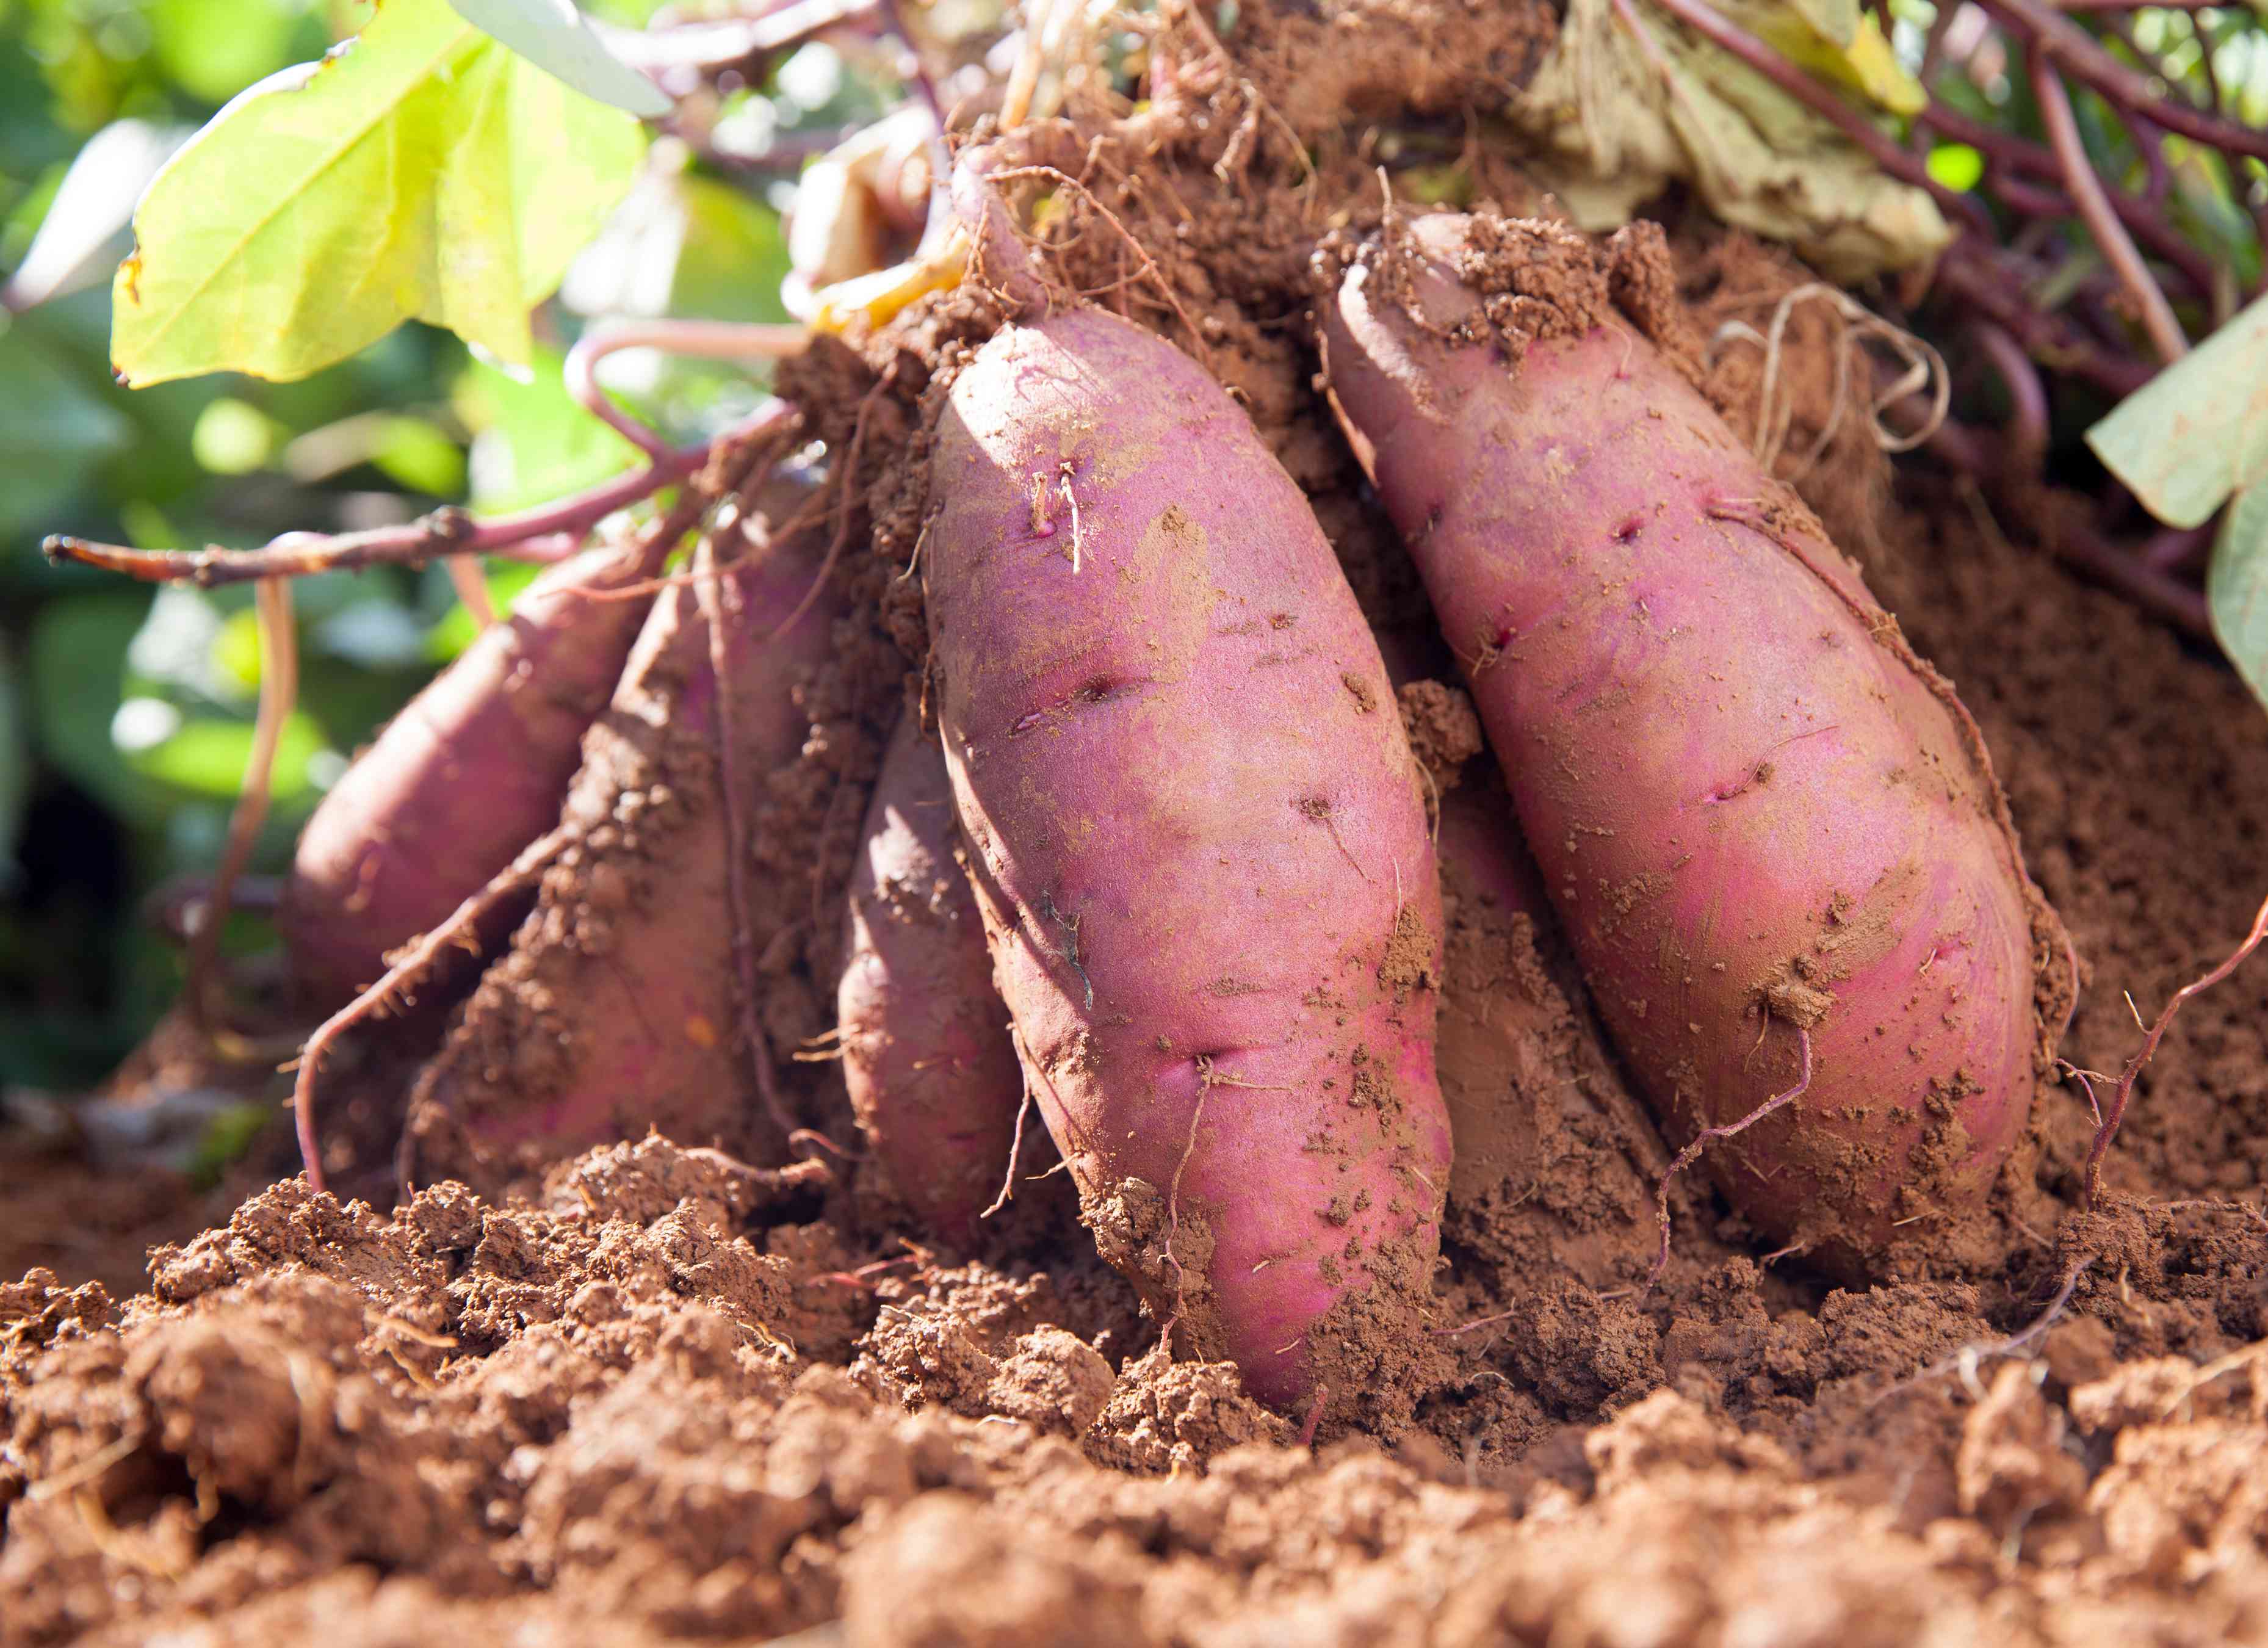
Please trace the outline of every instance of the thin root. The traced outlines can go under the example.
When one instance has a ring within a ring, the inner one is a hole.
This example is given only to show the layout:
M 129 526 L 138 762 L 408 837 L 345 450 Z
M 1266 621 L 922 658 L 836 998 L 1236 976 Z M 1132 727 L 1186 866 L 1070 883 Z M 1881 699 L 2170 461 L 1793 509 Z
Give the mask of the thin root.
M 1200 1075 L 1199 1093 L 1193 1110 L 1184 1151 L 1177 1163 L 1169 1186 L 1167 1257 L 1174 1269 L 1176 1281 L 1174 1310 L 1160 1329 L 1161 1342 L 1169 1343 L 1172 1330 L 1183 1313 L 1186 1288 L 1186 1272 L 1178 1255 L 1179 1196 L 1184 1174 L 1193 1155 L 1206 1103 L 1213 1087 L 1224 1085 L 1272 1091 L 1289 1091 L 1284 1084 L 1260 1084 L 1222 1073 L 1210 1057 L 1199 1055 L 1197 1062 Z M 1284 1350 L 1293 1348 L 1300 1342 L 1296 1339 Z
M 1835 384 L 1827 420 L 1788 480 L 1808 474 L 1823 458 L 1840 425 L 1852 394 L 1852 361 L 1868 340 L 1881 341 L 1904 367 L 1896 379 L 1874 395 L 1868 408 L 1871 433 L 1877 446 L 1889 454 L 1908 452 L 1926 443 L 1944 423 L 1949 412 L 1951 378 L 1941 355 L 1933 345 L 1874 313 L 1841 290 L 1814 281 L 1792 289 L 1779 299 L 1763 335 L 1743 321 L 1730 321 L 1717 330 L 1712 352 L 1735 340 L 1760 345 L 1764 353 L 1753 446 L 1758 463 L 1773 474 L 1793 422 L 1796 395 L 1791 387 L 1783 395 L 1782 364 L 1786 333 L 1795 309 L 1808 300 L 1828 303 L 1845 323 L 1834 343 Z M 1918 429 L 1900 432 L 1883 422 L 1888 409 L 1924 389 L 1930 394 L 1929 410 Z
M 1152 280 L 1170 309 L 1189 335 L 1201 363 L 1218 378 L 1208 342 L 1181 301 L 1178 294 L 1152 256 L 1121 220 L 1085 183 L 1052 166 L 1031 165 L 1004 169 L 991 174 L 990 181 L 996 183 L 1020 178 L 1043 179 L 1072 191 L 1096 211 L 1141 261 L 1139 274 Z
M 2161 1418 L 2169 1418 L 2187 1405 L 2204 1387 L 2231 1372 L 2243 1370 L 2251 1372 L 2254 1390 L 2254 1407 L 2259 1408 L 2262 1398 L 2262 1381 L 2257 1365 L 2268 1354 L 2268 1340 L 2252 1344 L 2200 1365 L 2180 1392 L 2163 1404 Z
M 814 1145 L 846 1161 L 863 1162 L 871 1159 L 865 1153 L 849 1149 L 826 1134 L 809 1128 L 799 1127 L 790 1130 L 785 1138 L 791 1150 L 804 1144 Z
M 2108 1111 L 2095 1134 L 2085 1166 L 2086 1205 L 2098 1208 L 2102 1199 L 2101 1174 L 2104 1159 L 2125 1114 L 2137 1078 L 2152 1058 L 2176 1012 L 2191 997 L 2228 977 L 2268 936 L 2268 901 L 2263 902 L 2245 938 L 2231 954 L 2211 971 L 2178 990 L 2146 1031 L 2141 1046 L 2124 1066 Z
M 563 823 L 523 850 L 512 864 L 464 901 L 446 920 L 409 944 L 380 979 L 321 1024 L 306 1041 L 297 1059 L 292 1105 L 304 1170 L 312 1189 L 325 1189 L 316 1121 L 314 1087 L 321 1062 L 338 1038 L 363 1019 L 389 1004 L 427 975 L 453 945 L 468 938 L 477 923 L 497 903 L 526 887 L 577 835 L 574 828 Z
M 2081 1277 L 2096 1260 L 2089 1254 L 2076 1262 L 2061 1279 L 2057 1293 L 2036 1319 L 2016 1333 L 1997 1342 L 1967 1345 L 1886 1389 L 1869 1404 L 1869 1409 L 1879 1406 L 1899 1394 L 1949 1373 L 1959 1372 L 1974 1394 L 1981 1394 L 1975 1378 L 1975 1369 L 1979 1362 L 2020 1354 L 2044 1335 L 2066 1309 Z
M 1071 486 L 1071 465 L 1066 461 L 1058 482 L 1058 489 L 1071 510 L 1071 538 L 1069 559 L 1071 570 L 1075 577 L 1080 570 L 1083 548 L 1083 532 L 1079 503 Z
M 1160 1329 L 1160 1342 L 1170 1345 L 1172 1330 L 1184 1313 L 1187 1274 L 1177 1252 L 1180 1190 L 1188 1165 L 1192 1159 L 1207 1100 L 1215 1082 L 1215 1070 L 1211 1059 L 1201 1056 L 1197 1061 L 1201 1075 L 1198 1094 L 1192 1113 L 1187 1141 L 1170 1181 L 1168 1201 L 1168 1230 L 1165 1254 L 1175 1274 L 1174 1309 Z
M 1518 1313 L 1517 1309 L 1508 1309 L 1451 1327 L 1427 1330 L 1434 1336 L 1455 1336 L 1507 1321 Z
M 777 641 L 794 628 L 820 598 L 849 541 L 852 526 L 858 469 L 865 442 L 871 408 L 892 385 L 898 369 L 895 359 L 873 388 L 861 400 L 842 465 L 836 532 L 810 587 L 787 618 L 774 631 L 770 639 Z
M 1000 1190 L 994 1202 L 979 1215 L 980 1218 L 989 1218 L 1006 1206 L 1013 1198 L 1015 1178 L 1027 1119 L 1031 1109 L 1034 1096 L 1027 1062 L 1023 1063 L 1025 1073 L 1021 1097 L 1015 1122 L 1007 1166 Z M 1024 1051 L 1020 1038 L 1011 1027 L 1020 1056 Z
M 219 944 L 232 906 L 232 889 L 244 869 L 268 812 L 272 791 L 273 769 L 284 725 L 297 701 L 298 664 L 291 590 L 285 578 L 261 579 L 254 588 L 261 668 L 254 732 L 243 786 L 232 811 L 226 839 L 202 918 L 193 934 L 188 950 L 187 1001 L 190 1020 L 226 1056 L 256 1056 L 251 1045 L 219 1022 Z
M 1680 1151 L 1659 1178 L 1657 1191 L 1657 1220 L 1660 1235 L 1659 1248 L 1644 1291 L 1649 1292 L 1658 1285 L 1670 1257 L 1672 1229 L 1668 1202 L 1671 1184 L 1678 1173 L 1697 1159 L 1708 1142 L 1733 1137 L 1800 1097 L 1808 1089 L 1813 1075 L 1813 1051 L 1808 1028 L 1798 1025 L 1796 1030 L 1800 1056 L 1800 1070 L 1796 1084 L 1771 1097 L 1734 1123 L 1705 1128 Z
M 446 570 L 460 600 L 482 630 L 493 627 L 499 620 L 482 569 L 474 556 L 451 556 L 445 559 Z

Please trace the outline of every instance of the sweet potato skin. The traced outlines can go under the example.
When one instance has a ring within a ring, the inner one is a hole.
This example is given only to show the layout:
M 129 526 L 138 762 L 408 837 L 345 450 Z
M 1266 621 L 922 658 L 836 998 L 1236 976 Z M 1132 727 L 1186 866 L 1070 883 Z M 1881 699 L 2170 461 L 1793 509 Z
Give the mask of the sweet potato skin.
M 548 570 L 524 592 L 507 617 L 484 632 L 381 731 L 315 810 L 299 837 L 278 919 L 296 984 L 309 1005 L 328 1012 L 384 974 L 386 954 L 442 922 L 556 822 L 561 800 L 580 760 L 582 736 L 609 698 L 650 603 L 637 599 L 593 600 L 571 592 L 625 586 L 644 570 L 617 548 L 590 549 Z M 526 909 L 525 900 L 503 903 L 478 934 L 486 947 L 499 945 Z
M 1381 1355 L 1403 1351 L 1435 1254 L 1449 1139 L 1432 1056 L 1440 934 L 1438 886 L 1413 765 L 1377 649 L 1304 499 L 1230 398 L 1174 347 L 1115 317 L 1080 310 L 998 334 L 954 382 L 933 444 L 926 598 L 946 752 L 1000 982 L 1036 1100 L 1072 1172 L 1100 1247 L 1204 1357 L 1233 1358 L 1263 1401 L 1296 1405 L 1325 1386 L 1351 1402 Z
M 720 695 L 698 590 L 679 585 L 656 600 L 610 703 L 591 729 L 561 817 L 578 838 L 545 877 L 536 906 L 488 973 L 412 1093 L 409 1129 L 418 1176 L 453 1175 L 487 1191 L 516 1181 L 568 1152 L 661 1129 L 678 1139 L 755 1156 L 778 1149 L 778 1134 L 763 1117 L 749 1056 L 740 1035 L 725 811 L 718 755 Z M 770 779 L 793 761 L 810 726 L 793 688 L 828 657 L 835 601 L 824 598 L 782 637 L 773 634 L 814 586 L 822 548 L 805 539 L 725 570 L 739 615 L 726 628 L 740 818 L 747 829 Z M 777 913 L 806 904 L 802 888 L 762 888 L 751 880 L 751 904 L 763 893 L 777 909 L 747 913 L 759 954 L 777 935 Z
M 1794 496 L 1765 475 L 1685 378 L 1607 306 L 1602 269 L 1495 301 L 1537 308 L 1548 321 L 1516 362 L 1501 342 L 1458 341 L 1450 329 L 1483 329 L 1480 298 L 1456 278 L 1454 259 L 1478 243 L 1469 218 L 1421 218 L 1398 296 L 1358 263 L 1325 310 L 1323 341 L 1330 390 L 1418 564 L 1512 787 L 1521 824 L 1616 1042 L 1673 1132 L 1735 1122 L 1796 1079 L 1800 1028 L 1810 1036 L 1815 1075 L 1797 1104 L 1709 1151 L 1723 1189 L 1764 1233 L 1850 1275 L 1878 1270 L 1910 1221 L 1973 1210 L 2026 1129 L 2043 1043 L 2034 1007 L 2036 956 L 2054 921 L 2025 876 L 1999 793 L 1973 727 Z
M 958 837 L 952 787 L 941 747 L 908 710 L 885 753 L 849 889 L 843 971 L 836 996 L 843 1077 L 854 1115 L 902 1199 L 931 1227 L 964 1242 L 1006 1173 L 1021 1080 L 976 901 L 954 849 Z

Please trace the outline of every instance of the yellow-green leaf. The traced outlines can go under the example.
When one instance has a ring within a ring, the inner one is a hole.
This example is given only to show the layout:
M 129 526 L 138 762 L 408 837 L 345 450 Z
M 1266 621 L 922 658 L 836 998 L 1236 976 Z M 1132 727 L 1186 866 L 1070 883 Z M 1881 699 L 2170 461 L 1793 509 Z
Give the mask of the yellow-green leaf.
M 322 62 L 276 75 L 231 102 L 154 180 L 136 213 L 136 251 L 120 269 L 114 291 L 114 364 L 132 386 L 227 369 L 277 379 L 298 379 L 352 354 L 412 316 L 448 327 L 497 357 L 518 364 L 530 358 L 529 309 L 555 289 L 572 257 L 630 185 L 644 140 L 634 119 L 573 92 L 460 18 L 442 0 L 380 0 L 367 28 Z
M 1815 77 L 1859 94 L 1892 113 L 1910 116 L 1926 107 L 1927 95 L 1918 81 L 1904 69 L 1874 15 L 1861 12 L 1854 0 L 1833 0 L 1812 4 L 1786 4 L 1782 0 L 1719 0 L 1718 10 Z
M 1721 220 L 1791 244 L 1828 278 L 1847 285 L 1882 272 L 1926 264 L 1949 243 L 1953 234 L 1929 194 L 1886 175 L 1867 152 L 1772 82 L 1646 0 L 1623 9 L 1607 0 L 1567 0 L 1557 43 L 1505 113 L 1535 148 L 1523 162 L 1587 231 L 1616 228 L 1672 182 L 1686 182 Z M 1727 15 L 1796 47 L 1806 65 L 1893 107 L 1913 94 L 1879 72 L 1896 61 L 1874 51 L 1880 34 L 1849 5 L 1822 0 L 1805 11 L 1780 0 L 1726 1 Z M 1838 47 L 1821 29 L 1847 26 L 1849 45 Z
M 2207 595 L 2213 628 L 2227 655 L 2257 697 L 2268 704 L 2268 484 L 2253 484 L 2237 494 L 2223 519 L 2207 576 Z
M 2268 478 L 2268 298 L 2256 299 L 2176 364 L 2161 372 L 2087 431 L 2086 440 L 2102 460 L 2158 519 L 2176 526 L 2191 527 L 2205 522 L 2232 493 Z

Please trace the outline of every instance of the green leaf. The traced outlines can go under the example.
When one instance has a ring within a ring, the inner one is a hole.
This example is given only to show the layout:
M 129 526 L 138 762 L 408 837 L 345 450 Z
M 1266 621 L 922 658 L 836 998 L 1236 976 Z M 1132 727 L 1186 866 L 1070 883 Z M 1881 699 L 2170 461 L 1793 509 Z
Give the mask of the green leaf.
M 458 444 L 428 422 L 416 417 L 400 416 L 387 419 L 372 453 L 372 462 L 392 481 L 408 489 L 445 498 L 456 497 L 466 482 L 466 457 Z
M 0 335 L 0 537 L 39 528 L 97 464 L 129 444 L 130 426 L 22 323 Z
M 790 269 L 786 240 L 777 212 L 743 190 L 690 174 L 681 180 L 686 217 L 684 239 L 677 258 L 670 301 L 673 313 L 718 319 L 780 322 L 790 319 L 778 293 Z
M 22 824 L 32 777 L 30 753 L 26 746 L 12 658 L 4 647 L 0 647 L 0 885 L 8 880 Z
M 241 789 L 249 764 L 254 730 L 252 722 L 208 715 L 183 718 L 169 735 L 128 755 L 131 765 L 141 773 L 188 791 L 218 798 L 234 798 Z M 284 722 L 274 766 L 271 793 L 277 803 L 289 803 L 309 791 L 308 761 L 327 747 L 321 732 L 305 712 L 295 710 Z
M 224 369 L 291 380 L 346 357 L 412 316 L 449 327 L 498 358 L 522 364 L 532 352 L 527 311 L 556 287 L 568 263 L 632 181 L 644 138 L 634 119 L 585 99 L 463 20 L 442 0 L 384 0 L 363 34 L 324 60 L 271 77 L 230 103 L 154 179 L 136 213 L 136 250 L 120 267 L 114 286 L 114 364 L 133 387 Z
M 451 6 L 463 18 L 584 95 L 642 117 L 659 118 L 672 113 L 674 103 L 652 83 L 615 57 L 571 0 L 450 0 Z
M 248 699 L 259 688 L 261 663 L 258 615 L 252 608 L 246 608 L 229 614 L 211 640 L 210 663 L 244 698 Z
M 268 463 L 278 443 L 279 427 L 256 408 L 235 397 L 223 396 L 209 403 L 201 413 L 191 434 L 191 450 L 200 465 L 212 474 L 226 475 L 247 475 Z
M 1928 175 L 1940 185 L 1957 192 L 1966 192 L 1976 188 L 1982 180 L 1985 169 L 1982 152 L 1968 144 L 1946 143 L 1933 145 L 1926 156 L 1926 166 Z
M 112 726 L 122 701 L 126 652 L 152 604 L 150 592 L 106 592 L 70 597 L 45 606 L 33 626 L 28 656 L 33 729 L 40 757 L 97 798 L 107 810 L 142 826 L 163 820 L 172 804 L 162 787 L 129 768 L 113 740 Z
M 291 63 L 306 49 L 320 50 L 320 38 L 310 44 L 304 37 L 311 32 L 320 37 L 320 27 L 307 6 L 284 0 L 145 0 L 145 11 L 158 61 L 187 92 L 205 103 L 224 103 L 237 92 Z
M 2268 475 L 2268 298 L 2255 300 L 2182 360 L 2161 372 L 2090 429 L 2085 438 L 2098 457 L 2159 519 L 2181 528 L 2201 525 L 2235 492 Z
M 2226 653 L 2257 697 L 2268 705 L 2268 483 L 2247 486 L 2228 511 L 2217 540 L 2207 578 L 2207 597 L 2213 628 Z
M 470 461 L 471 506 L 477 511 L 494 514 L 528 506 L 593 485 L 640 461 L 637 448 L 578 404 L 564 388 L 561 357 L 545 350 L 537 356 L 529 380 L 519 383 L 488 364 L 476 363 L 460 379 L 455 397 L 460 416 L 476 432 Z

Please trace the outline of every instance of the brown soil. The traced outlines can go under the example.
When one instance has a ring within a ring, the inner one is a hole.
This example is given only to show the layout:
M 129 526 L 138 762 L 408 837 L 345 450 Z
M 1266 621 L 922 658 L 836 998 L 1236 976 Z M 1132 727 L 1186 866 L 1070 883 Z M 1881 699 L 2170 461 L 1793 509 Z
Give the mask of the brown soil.
M 2033 1146 L 2001 1183 L 2006 1242 L 1919 1281 L 1843 1291 L 1759 1246 L 1695 1173 L 1672 1185 L 1673 1261 L 1650 1293 L 1661 1143 L 1606 1048 L 1565 945 L 1516 860 L 1461 853 L 1458 820 L 1498 812 L 1454 694 L 1403 692 L 1441 799 L 1448 922 L 1440 1048 L 1460 1147 L 1417 1424 L 1390 1443 L 1357 1433 L 1310 1451 L 1223 1366 L 1169 1360 L 1127 1284 L 1097 1260 L 1061 1174 L 1029 1183 L 968 1254 L 932 1247 L 850 1159 L 763 1169 L 656 1138 L 594 1150 L 509 1201 L 439 1184 L 389 1214 L 279 1182 L 226 1218 L 166 1169 L 75 1164 L 0 1137 L 0 1644 L 432 1643 L 921 1644 L 2214 1643 L 2268 1640 L 2268 1016 L 2250 971 L 2190 1005 L 2143 1080 L 2110 1164 L 2111 1206 L 2077 1210 L 2091 1115 L 2076 1091 L 2043 1090 Z M 1979 721 L 2036 879 L 2069 927 L 2088 975 L 2066 1055 L 2113 1070 L 2136 1044 L 2134 1019 L 2227 952 L 2263 892 L 2268 779 L 2256 706 L 2226 669 L 2025 546 L 2047 515 L 1996 523 L 1977 497 L 1917 467 L 1889 504 L 1885 465 L 1853 420 L 1830 421 L 1837 327 L 1816 305 L 1793 315 L 1779 472 L 1795 482 Z M 1321 19 L 1251 6 L 1234 64 L 1185 36 L 1138 173 L 1103 143 L 1086 174 L 1163 276 L 1152 282 L 1122 240 L 1072 215 L 1051 268 L 1211 360 L 1307 490 L 1402 680 L 1447 674 L 1419 593 L 1314 388 L 1307 254 L 1326 226 L 1374 227 L 1385 137 L 1405 138 L 1472 198 L 1532 209 L 1515 173 L 1457 131 L 1334 125 L 1334 98 L 1485 114 L 1542 38 L 1530 9 L 1451 5 L 1466 51 L 1421 49 L 1439 8 L 1382 0 Z M 858 479 L 875 512 L 875 552 L 847 566 L 843 671 L 806 688 L 818 740 L 792 873 L 837 886 L 886 721 L 924 664 L 915 548 L 923 397 L 1000 311 L 969 291 L 790 374 L 838 451 L 865 424 Z M 1737 238 L 1677 232 L 1675 286 L 1705 339 L 1732 317 L 1759 326 L 1802 272 Z M 1764 404 L 1754 351 L 1726 351 L 1697 370 L 1743 436 Z M 803 1005 L 839 929 L 815 917 L 783 953 Z M 1322 176 L 1305 195 L 1274 121 L 1311 143 Z M 164 1237 L 139 1287 L 129 1252 Z
M 2267 1334 L 2258 1225 L 2198 1203 L 2252 1194 L 2268 1134 L 2258 984 L 2243 974 L 2177 1020 L 2113 1159 L 2112 1182 L 2162 1205 L 2068 1212 L 2089 1125 L 2082 1100 L 2053 1097 L 2033 1190 L 2038 1240 L 1994 1276 L 1845 1294 L 1763 1268 L 1683 1203 L 1668 1288 L 1640 1301 L 1627 1278 L 1651 1259 L 1653 1162 L 1529 917 L 1482 916 L 1455 887 L 1448 1012 L 1498 1026 L 1514 1093 L 1551 1094 L 1550 1118 L 1460 1168 L 1445 1296 L 1462 1320 L 1513 1313 L 1452 1337 L 1463 1370 L 1392 1453 L 1358 1438 L 1310 1456 L 1219 1367 L 1160 1364 L 1126 1286 L 1084 1253 L 1059 1202 L 991 1253 L 956 1265 L 897 1246 L 824 1167 L 767 1174 L 659 1144 L 616 1148 L 555 1175 L 540 1207 L 430 1190 L 390 1221 L 283 1184 L 153 1264 L 151 1291 L 115 1304 L 116 1258 L 61 1240 L 131 1205 L 132 1181 L 102 1181 L 99 1213 L 70 1215 L 50 1165 L 32 1240 L 6 1253 L 49 1269 L 1 1294 L 0 1641 L 254 1643 L 311 1635 L 372 1644 L 517 1630 L 556 1642 L 752 1641 L 838 1619 L 841 1643 L 1277 1641 L 1576 1642 L 2237 1641 L 2268 1636 L 2258 1476 L 2268 1435 L 2249 1348 Z M 2152 1005 L 2242 929 L 2268 823 L 2268 776 L 2241 687 L 2111 597 L 2078 587 L 1924 477 L 1867 569 L 1985 725 L 2040 878 L 2067 917 L 2095 975 L 2073 1030 L 2074 1057 L 2113 1066 L 2134 1042 L 2121 990 Z M 2012 1355 L 1993 1355 L 2081 1256 L 2090 1260 L 2054 1325 Z

